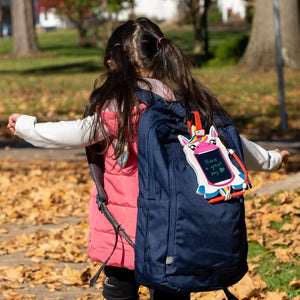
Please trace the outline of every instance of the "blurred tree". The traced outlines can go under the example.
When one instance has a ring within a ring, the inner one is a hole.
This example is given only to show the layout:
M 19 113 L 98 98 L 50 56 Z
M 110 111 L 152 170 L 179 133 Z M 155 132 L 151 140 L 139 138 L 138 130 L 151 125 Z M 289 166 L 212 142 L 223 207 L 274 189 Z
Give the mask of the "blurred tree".
M 3 37 L 3 32 L 2 34 L 3 29 L 2 18 L 3 13 L 2 8 L 0 3 L 0 37 Z
M 106 34 L 106 38 L 110 36 L 113 30 L 114 26 L 118 19 L 118 14 L 123 10 L 129 10 L 131 15 L 134 15 L 134 10 L 135 1 L 133 0 L 104 0 L 102 5 L 101 7 L 102 11 L 107 17 L 105 20 Z
M 244 66 L 251 70 L 268 70 L 276 68 L 276 52 L 274 27 L 273 0 L 260 0 L 255 3 L 252 27 L 250 37 L 245 53 L 239 63 L 240 66 Z M 282 48 L 282 54 L 284 65 L 290 68 L 296 69 L 300 69 L 300 41 L 299 18 L 299 0 L 288 0 L 290 1 L 279 0 Z
M 65 17 L 75 25 L 77 29 L 77 41 L 79 45 L 84 44 L 84 39 L 87 33 L 88 27 L 88 19 L 92 17 L 92 11 L 98 7 L 104 1 L 100 0 L 40 0 L 38 6 L 39 4 L 39 9 L 43 9 L 47 10 L 52 8 L 56 8 L 56 13 Z
M 99 27 L 103 25 L 106 27 L 105 31 L 107 36 L 112 30 L 113 24 L 119 12 L 123 9 L 130 7 L 135 2 L 132 0 L 39 0 L 39 9 L 46 9 L 55 8 L 57 13 L 58 14 L 65 17 L 75 25 L 78 33 L 77 38 L 78 45 L 84 45 L 91 42 L 86 41 L 86 36 L 89 29 L 92 29 L 93 43 L 97 43 L 100 39 L 99 34 Z
M 12 25 L 13 37 L 13 53 L 19 55 L 29 55 L 38 52 L 38 47 L 35 29 L 34 13 L 34 9 L 33 0 L 25 0 L 21 1 L 17 0 L 12 0 L 11 3 Z
M 205 45 L 204 48 L 206 54 L 208 54 L 208 43 L 209 43 L 207 23 L 207 18 L 208 10 L 211 4 L 211 0 L 205 0 L 202 7 L 199 0 L 179 0 L 178 7 L 178 11 L 183 15 L 184 19 L 187 15 L 191 17 L 192 22 L 194 31 L 194 48 L 193 52 L 196 54 L 200 54 L 202 50 L 202 41 L 204 40 Z M 203 31 L 204 33 L 204 39 L 203 36 Z

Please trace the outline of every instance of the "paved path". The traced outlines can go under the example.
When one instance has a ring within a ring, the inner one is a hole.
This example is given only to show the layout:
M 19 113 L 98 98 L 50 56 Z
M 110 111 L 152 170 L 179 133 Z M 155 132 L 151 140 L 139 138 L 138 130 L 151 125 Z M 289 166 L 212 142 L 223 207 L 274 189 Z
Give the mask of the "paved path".
M 263 147 L 268 150 L 276 149 L 277 148 L 283 150 L 283 149 L 288 151 L 292 154 L 300 154 L 300 138 L 296 139 L 282 139 L 262 140 L 252 140 Z
M 19 160 L 42 159 L 61 160 L 81 160 L 85 159 L 85 153 L 84 149 L 48 149 L 36 148 L 27 143 L 23 141 L 15 140 L 17 141 L 0 141 L 0 158 L 4 158 L 10 156 L 15 158 Z M 288 150 L 292 154 L 300 154 L 300 138 L 296 139 L 284 139 L 262 140 L 252 140 L 268 150 L 276 148 Z
M 292 168 L 295 173 L 283 180 L 272 183 L 266 184 L 255 192 L 256 195 L 261 196 L 265 194 L 273 194 L 280 190 L 286 190 L 295 189 L 300 187 L 300 163 L 298 158 L 294 168 Z M 291 155 L 291 161 L 293 156 L 300 158 L 300 139 L 280 139 L 276 140 L 260 140 L 254 141 L 266 149 L 270 150 L 277 148 L 283 150 L 283 149 L 289 151 Z
M 260 188 L 254 192 L 255 195 L 260 196 L 267 194 L 273 194 L 281 190 L 292 190 L 300 187 L 300 172 L 297 172 L 297 173 L 290 176 L 282 180 L 275 182 L 267 184 Z
M 80 148 L 81 149 L 50 149 L 36 148 L 29 144 L 25 142 L 13 141 L 6 142 L 0 141 L 0 159 L 12 157 L 16 159 L 21 161 L 36 160 L 48 160 L 63 161 L 67 161 L 86 160 L 85 154 L 85 150 Z

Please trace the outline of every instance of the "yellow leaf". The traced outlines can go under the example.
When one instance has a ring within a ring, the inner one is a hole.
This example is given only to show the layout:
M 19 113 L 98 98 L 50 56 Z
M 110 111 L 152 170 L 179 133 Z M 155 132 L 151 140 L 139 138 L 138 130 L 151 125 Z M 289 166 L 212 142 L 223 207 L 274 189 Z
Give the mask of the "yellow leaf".
M 25 266 L 20 265 L 18 266 L 8 267 L 4 267 L 3 270 L 0 270 L 2 279 L 8 281 L 21 282 L 23 281 L 24 267 Z
M 256 274 L 253 279 L 253 283 L 257 291 L 258 290 L 265 290 L 263 289 L 267 288 L 267 284 L 266 283 L 262 278 L 260 274 Z
M 65 265 L 65 269 L 63 271 L 63 278 L 62 283 L 68 285 L 80 285 L 82 284 L 81 275 L 81 271 L 72 268 L 68 265 Z
M 208 292 L 202 292 L 191 294 L 191 300 L 223 300 L 224 298 L 224 292 L 220 290 L 216 291 Z
M 278 258 L 280 262 L 284 263 L 293 261 L 294 255 L 292 250 L 290 249 L 284 249 L 278 248 L 272 251 L 274 252 L 276 257 Z
M 255 288 L 253 282 L 250 276 L 249 277 L 249 273 L 247 273 L 240 281 L 228 289 L 239 299 L 247 299 L 254 295 Z
M 267 292 L 266 295 L 265 300 L 286 300 L 287 298 L 287 294 L 285 292 L 281 292 L 281 293 L 277 291 L 273 292 Z
M 278 214 L 266 214 L 268 215 L 263 215 L 261 218 L 263 219 L 261 220 L 268 221 L 281 222 L 282 220 L 282 215 Z

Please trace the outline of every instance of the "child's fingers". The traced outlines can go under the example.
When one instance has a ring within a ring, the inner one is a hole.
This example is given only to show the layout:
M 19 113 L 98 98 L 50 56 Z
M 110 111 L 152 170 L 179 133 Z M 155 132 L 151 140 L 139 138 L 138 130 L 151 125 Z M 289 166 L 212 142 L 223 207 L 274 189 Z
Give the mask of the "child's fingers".
M 285 164 L 289 163 L 288 162 L 288 158 L 290 155 L 290 153 L 288 151 L 284 150 L 280 151 L 279 149 L 274 149 L 274 151 L 278 152 L 278 154 L 279 152 L 282 158 L 282 162 Z
M 15 113 L 10 116 L 9 116 L 8 120 L 8 124 L 7 127 L 11 132 L 12 134 L 16 135 L 15 126 L 16 123 L 18 119 L 21 115 L 22 114 L 16 113 Z
M 9 124 L 7 125 L 8 129 L 12 132 L 11 133 L 15 135 L 16 134 L 15 127 L 13 125 Z
M 290 155 L 291 154 L 287 151 L 284 150 L 279 153 L 281 154 L 283 163 L 286 164 L 288 163 L 288 159 Z
M 284 150 L 280 151 L 279 149 L 275 149 L 273 150 L 281 154 L 282 160 L 281 164 L 278 169 L 279 170 L 282 166 L 282 164 L 287 164 L 288 162 L 288 158 L 290 155 L 290 153 L 288 151 Z
M 15 124 L 18 119 L 21 115 L 22 114 L 16 113 L 15 113 L 10 116 L 9 117 L 9 123 L 11 124 Z

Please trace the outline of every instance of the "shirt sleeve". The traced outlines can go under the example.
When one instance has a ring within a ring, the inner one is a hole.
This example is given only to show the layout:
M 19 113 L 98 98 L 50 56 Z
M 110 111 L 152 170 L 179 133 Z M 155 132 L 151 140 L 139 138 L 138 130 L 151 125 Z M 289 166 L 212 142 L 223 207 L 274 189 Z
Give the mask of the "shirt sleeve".
M 282 162 L 282 158 L 280 154 L 276 151 L 272 150 L 266 150 L 257 144 L 243 137 L 241 137 L 242 146 L 244 155 L 244 159 L 245 163 L 247 169 L 255 171 L 265 171 L 270 172 L 274 171 L 278 169 Z
M 93 116 L 89 116 L 81 120 L 37 123 L 36 116 L 21 115 L 18 119 L 15 126 L 16 134 L 21 138 L 33 145 L 37 147 L 48 148 L 79 148 L 101 141 L 104 137 L 100 132 L 95 141 L 90 141 L 90 136 L 96 115 L 95 113 Z M 109 130 L 105 127 L 107 131 Z

